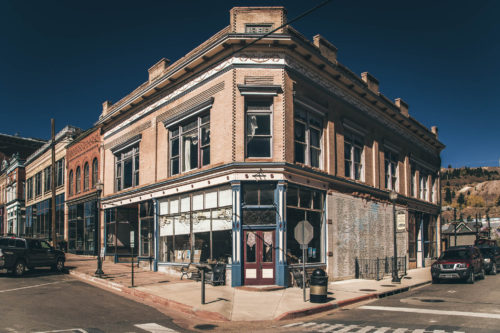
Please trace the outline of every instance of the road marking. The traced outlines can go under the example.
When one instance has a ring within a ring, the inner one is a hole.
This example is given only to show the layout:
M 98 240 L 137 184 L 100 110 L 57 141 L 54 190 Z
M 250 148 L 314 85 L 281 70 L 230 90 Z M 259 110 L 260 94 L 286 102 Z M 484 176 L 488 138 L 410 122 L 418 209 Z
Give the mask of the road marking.
M 393 333 L 405 333 L 407 330 L 407 328 L 398 328 L 394 330 Z
M 337 328 L 342 327 L 345 325 L 337 324 L 333 324 L 335 325 L 330 325 L 329 327 L 319 330 L 319 332 L 323 333 L 330 332 Z
M 372 333 L 384 333 L 391 329 L 390 327 L 382 327 L 380 328 L 379 328 L 375 331 Z
M 368 326 L 364 327 L 357 331 L 353 331 L 353 333 L 366 333 L 370 331 L 370 330 L 376 328 L 373 326 Z
M 13 291 L 21 290 L 26 289 L 39 287 L 49 285 L 61 283 L 68 282 L 76 281 L 74 280 L 66 280 L 64 281 L 60 281 L 48 283 L 35 285 L 23 287 L 15 288 L 14 289 L 0 290 L 0 293 L 3 293 Z
M 165 327 L 155 323 L 147 323 L 145 324 L 138 324 L 134 325 L 134 326 L 149 332 L 154 333 L 171 333 L 178 332 L 178 331 Z
M 85 333 L 89 333 L 86 330 L 78 328 L 71 328 L 73 329 L 56 330 L 46 331 L 34 332 L 37 333 L 53 333 L 68 332 L 72 333 L 76 332 Z
M 458 316 L 463 316 L 484 318 L 495 319 L 500 319 L 500 314 L 486 313 L 470 312 L 456 311 L 440 310 L 428 309 L 416 308 L 396 307 L 374 306 L 362 306 L 358 309 L 373 310 L 383 311 L 404 312 L 412 313 L 433 314 L 439 315 Z
M 307 323 L 300 325 L 300 327 L 304 328 L 316 325 L 316 323 L 314 322 L 311 322 Z
M 304 323 L 302 322 L 296 322 L 298 323 L 293 323 L 282 326 L 282 327 L 286 328 L 296 326 Z

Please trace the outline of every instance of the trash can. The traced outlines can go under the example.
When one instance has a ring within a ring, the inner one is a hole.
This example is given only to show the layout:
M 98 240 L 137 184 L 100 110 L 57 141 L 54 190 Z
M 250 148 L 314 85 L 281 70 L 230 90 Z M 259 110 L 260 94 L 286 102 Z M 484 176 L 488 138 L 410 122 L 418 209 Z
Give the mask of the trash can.
M 310 303 L 325 303 L 327 300 L 327 295 L 328 277 L 324 270 L 317 268 L 312 274 L 310 281 Z

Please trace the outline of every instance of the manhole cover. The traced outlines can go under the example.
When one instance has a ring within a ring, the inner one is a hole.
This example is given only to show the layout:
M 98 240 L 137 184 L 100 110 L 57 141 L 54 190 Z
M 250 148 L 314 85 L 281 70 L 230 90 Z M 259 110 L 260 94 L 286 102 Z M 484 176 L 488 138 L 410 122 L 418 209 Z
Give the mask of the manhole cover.
M 209 324 L 202 324 L 194 326 L 195 329 L 204 330 L 212 330 L 218 327 L 217 325 Z
M 439 299 L 422 299 L 420 300 L 421 302 L 436 303 L 445 302 L 445 300 Z
M 377 291 L 374 289 L 360 289 L 360 291 Z
M 391 285 L 393 284 L 389 285 L 380 285 L 383 287 L 395 287 L 395 285 Z

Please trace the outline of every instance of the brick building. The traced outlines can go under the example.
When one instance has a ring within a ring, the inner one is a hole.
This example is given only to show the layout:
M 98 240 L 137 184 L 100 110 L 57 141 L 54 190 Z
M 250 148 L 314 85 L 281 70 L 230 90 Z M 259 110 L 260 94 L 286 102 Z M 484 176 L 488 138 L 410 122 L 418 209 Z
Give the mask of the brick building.
M 68 234 L 68 251 L 73 253 L 90 254 L 97 254 L 98 230 L 98 215 L 97 204 L 99 194 L 97 190 L 97 185 L 99 181 L 99 169 L 101 138 L 99 127 L 94 127 L 79 135 L 75 140 L 68 144 L 66 148 L 66 159 L 67 163 L 66 174 L 67 180 L 66 187 L 66 203 L 68 210 L 67 226 Z
M 97 125 L 102 127 L 103 199 L 107 255 L 130 252 L 130 231 L 132 231 L 141 256 L 154 256 L 156 269 L 167 270 L 182 263 L 215 260 L 227 262 L 231 285 L 256 284 L 288 285 L 289 269 L 305 259 L 308 267 L 325 267 L 332 278 L 343 279 L 355 276 L 355 258 L 392 257 L 393 217 L 389 193 L 397 192 L 398 256 L 405 257 L 410 267 L 420 267 L 439 253 L 439 184 L 440 152 L 444 147 L 437 138 L 437 128 L 429 130 L 410 116 L 407 105 L 402 99 L 390 100 L 380 93 L 378 81 L 368 73 L 358 76 L 337 61 L 337 47 L 317 34 L 312 42 L 288 25 L 249 46 L 256 38 L 286 23 L 286 10 L 281 7 L 236 7 L 230 11 L 230 25 L 174 63 L 162 59 L 148 70 L 149 80 L 116 103 L 105 102 Z M 308 220 L 313 225 L 314 235 L 304 258 L 292 232 L 301 220 Z
M 25 217 L 25 198 L 24 194 L 25 184 L 25 169 L 24 164 L 26 157 L 45 143 L 43 140 L 30 138 L 26 138 L 15 135 L 0 134 L 0 234 L 22 234 L 24 229 Z
M 52 188 L 51 184 L 52 162 L 52 145 L 50 141 L 46 143 L 27 158 L 25 163 L 26 173 L 26 221 L 24 234 L 28 236 L 47 239 L 52 239 L 51 231 L 52 219 L 52 214 L 56 214 L 56 232 L 58 241 L 67 240 L 67 227 L 65 224 L 65 217 L 66 213 L 65 206 L 65 169 L 66 147 L 82 130 L 68 125 L 55 135 L 55 176 L 56 196 L 55 200 L 56 208 L 54 213 L 52 210 Z

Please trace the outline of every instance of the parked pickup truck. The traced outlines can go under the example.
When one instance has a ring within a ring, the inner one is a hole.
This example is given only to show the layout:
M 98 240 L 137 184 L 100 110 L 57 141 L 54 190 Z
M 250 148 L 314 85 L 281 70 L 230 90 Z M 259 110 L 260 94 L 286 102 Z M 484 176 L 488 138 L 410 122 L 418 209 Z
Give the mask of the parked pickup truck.
M 64 252 L 55 249 L 44 240 L 29 238 L 7 237 L 0 237 L 0 269 L 6 269 L 17 276 L 22 276 L 26 270 L 26 268 L 31 269 L 38 267 L 49 266 L 55 271 L 61 272 L 64 270 L 65 256 Z

